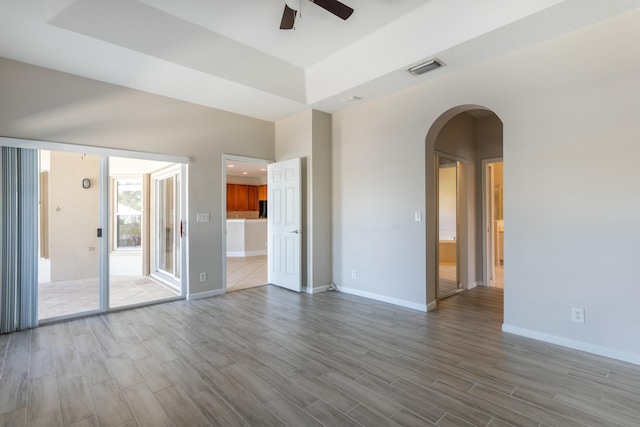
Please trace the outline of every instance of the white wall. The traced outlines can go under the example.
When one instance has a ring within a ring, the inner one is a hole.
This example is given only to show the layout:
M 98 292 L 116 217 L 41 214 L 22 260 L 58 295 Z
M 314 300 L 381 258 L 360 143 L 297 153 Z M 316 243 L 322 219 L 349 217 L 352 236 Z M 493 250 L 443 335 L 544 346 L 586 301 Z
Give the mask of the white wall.
M 203 295 L 219 292 L 223 290 L 222 259 L 223 220 L 227 202 L 222 200 L 222 155 L 226 154 L 267 159 L 275 158 L 274 127 L 272 123 L 116 86 L 0 58 L 0 126 L 0 136 L 42 140 L 182 156 L 190 158 L 188 177 L 188 200 L 189 216 L 187 224 L 189 259 L 189 293 Z M 210 223 L 195 223 L 196 213 L 210 213 Z M 200 272 L 207 272 L 207 282 L 199 282 Z
M 432 135 L 425 146 L 425 137 L 441 115 L 460 105 L 481 105 L 494 111 L 504 124 L 505 196 L 505 329 L 640 363 L 640 341 L 632 325 L 640 323 L 640 289 L 634 267 L 640 253 L 640 173 L 635 164 L 640 155 L 640 55 L 635 54 L 640 43 L 640 11 L 636 11 L 574 33 L 443 78 L 333 115 L 333 221 L 334 280 L 337 284 L 377 298 L 420 307 L 432 301 L 433 266 L 427 243 L 434 236 L 427 229 L 432 226 L 433 186 Z M 572 306 L 585 308 L 586 324 L 571 323 L 569 313 Z M 426 211 L 425 222 L 414 222 L 414 210 Z M 357 269 L 357 279 L 350 278 L 352 269 Z

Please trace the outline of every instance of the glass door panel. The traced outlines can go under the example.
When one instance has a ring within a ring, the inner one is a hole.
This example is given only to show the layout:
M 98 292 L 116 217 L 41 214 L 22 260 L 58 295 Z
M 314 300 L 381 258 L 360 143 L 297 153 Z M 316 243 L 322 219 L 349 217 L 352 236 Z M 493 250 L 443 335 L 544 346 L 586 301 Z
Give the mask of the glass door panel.
M 175 257 L 176 250 L 175 245 L 176 218 L 175 218 L 174 177 L 170 177 L 158 181 L 158 231 L 159 235 L 158 240 L 159 245 L 158 250 L 158 269 L 165 274 L 172 276 L 177 276 Z
M 100 285 L 99 280 L 100 258 L 100 238 L 98 232 L 100 221 L 100 157 L 96 155 L 39 150 L 40 195 L 39 212 L 39 243 L 38 310 L 40 320 L 55 318 L 100 310 Z
M 113 308 L 173 298 L 179 295 L 175 290 L 150 275 L 150 259 L 151 253 L 150 240 L 150 172 L 168 167 L 171 163 L 126 158 L 110 157 L 109 162 L 110 181 L 111 185 L 109 202 L 111 231 L 110 235 L 109 270 L 109 307 Z
M 160 279 L 179 290 L 180 286 L 182 256 L 181 239 L 182 232 L 181 215 L 181 192 L 180 167 L 174 167 L 167 170 L 161 171 L 152 175 L 154 193 L 152 198 L 154 217 L 153 222 L 155 231 L 152 246 L 154 253 L 154 267 L 152 272 Z
M 438 187 L 438 246 L 437 250 L 438 258 L 437 298 L 441 298 L 451 294 L 460 289 L 459 270 L 459 249 L 458 232 L 459 226 L 458 179 L 458 162 L 441 156 L 436 156 L 437 160 L 438 172 L 437 177 Z

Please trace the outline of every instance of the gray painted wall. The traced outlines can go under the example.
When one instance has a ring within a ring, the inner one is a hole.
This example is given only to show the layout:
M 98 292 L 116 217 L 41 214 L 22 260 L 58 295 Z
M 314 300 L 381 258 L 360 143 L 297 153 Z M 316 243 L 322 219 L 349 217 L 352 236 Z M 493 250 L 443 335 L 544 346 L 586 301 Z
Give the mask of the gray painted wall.
M 189 293 L 194 294 L 222 289 L 222 219 L 226 204 L 222 199 L 222 154 L 228 154 L 269 159 L 275 158 L 274 127 L 272 123 L 74 76 L 5 59 L 0 60 L 0 136 L 39 140 L 183 156 L 190 158 L 188 177 L 189 232 Z M 196 223 L 195 218 L 198 212 L 211 214 L 210 223 Z M 199 282 L 200 272 L 207 272 L 207 282 Z
M 431 304 L 434 299 L 434 253 L 429 249 L 434 241 L 433 193 L 433 146 L 440 127 L 463 106 L 483 106 L 495 112 L 503 122 L 505 173 L 505 328 L 515 332 L 640 363 L 640 342 L 632 325 L 640 323 L 640 312 L 635 307 L 640 298 L 635 265 L 640 253 L 640 173 L 635 164 L 640 155 L 640 55 L 635 54 L 640 37 L 640 12 L 635 11 L 571 34 L 477 66 L 424 85 L 356 106 L 333 115 L 333 278 L 338 285 L 385 300 L 411 304 Z M 585 307 L 586 324 L 571 323 L 570 307 Z M 426 221 L 414 222 L 415 210 L 424 210 Z M 358 269 L 357 279 L 350 278 L 352 269 Z

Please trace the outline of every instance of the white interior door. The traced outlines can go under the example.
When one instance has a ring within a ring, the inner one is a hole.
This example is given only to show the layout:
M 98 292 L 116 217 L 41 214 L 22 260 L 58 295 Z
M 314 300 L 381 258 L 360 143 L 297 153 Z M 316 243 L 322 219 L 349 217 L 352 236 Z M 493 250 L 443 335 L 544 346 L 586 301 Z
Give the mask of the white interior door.
M 269 283 L 299 292 L 301 291 L 301 240 L 302 236 L 301 221 L 301 160 L 297 158 L 268 165 L 268 250 L 269 258 L 268 279 Z

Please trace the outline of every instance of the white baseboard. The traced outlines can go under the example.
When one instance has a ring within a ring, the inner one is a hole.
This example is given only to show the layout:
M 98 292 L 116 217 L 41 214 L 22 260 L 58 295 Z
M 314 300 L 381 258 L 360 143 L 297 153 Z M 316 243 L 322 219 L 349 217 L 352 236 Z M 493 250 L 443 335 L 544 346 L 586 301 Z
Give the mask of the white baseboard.
M 427 312 L 435 310 L 437 307 L 437 302 L 435 301 L 430 302 L 432 303 L 427 304 L 426 309 Z
M 566 347 L 573 349 L 607 357 L 634 364 L 640 365 L 640 355 L 621 351 L 570 339 L 540 332 L 513 326 L 506 324 L 502 324 L 502 331 L 525 337 Z
M 424 312 L 426 312 L 435 308 L 435 302 L 430 303 L 429 305 L 419 304 L 404 300 L 386 296 L 351 288 L 342 287 L 338 287 L 338 290 L 345 293 L 363 297 L 400 306 Z M 433 303 L 434 307 L 430 308 Z
M 474 282 L 469 284 L 468 284 L 466 288 L 467 290 L 475 288 L 483 285 L 483 282 Z
M 329 285 L 323 285 L 325 286 L 311 287 L 307 287 L 305 291 L 307 293 L 311 294 L 315 294 L 328 291 Z
M 226 254 L 227 257 L 247 257 L 254 256 L 267 255 L 267 251 L 268 250 L 264 249 L 263 250 L 245 251 L 227 251 Z
M 215 290 L 203 292 L 188 294 L 187 297 L 188 300 L 195 300 L 220 295 L 225 293 L 225 290 L 221 289 L 217 290 Z

